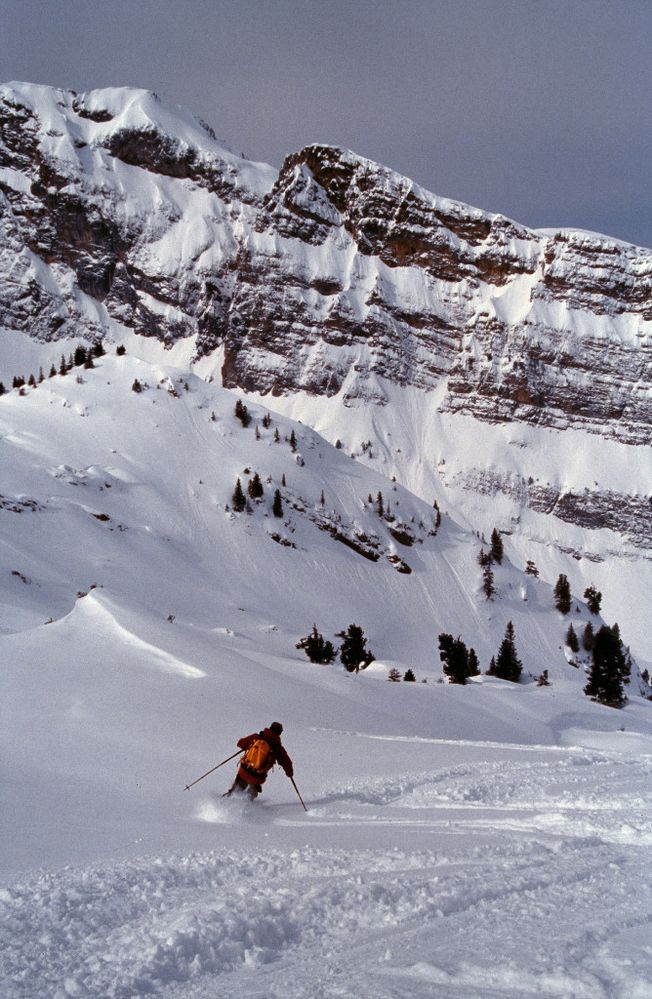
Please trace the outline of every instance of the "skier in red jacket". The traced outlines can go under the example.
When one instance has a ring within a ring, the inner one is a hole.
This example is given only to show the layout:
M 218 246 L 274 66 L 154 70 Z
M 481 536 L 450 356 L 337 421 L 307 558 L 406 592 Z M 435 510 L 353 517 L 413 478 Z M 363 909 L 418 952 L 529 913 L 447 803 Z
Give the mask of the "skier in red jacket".
M 235 791 L 248 794 L 253 801 L 261 791 L 268 773 L 275 764 L 279 763 L 289 778 L 293 778 L 293 765 L 291 759 L 282 745 L 280 737 L 283 730 L 281 722 L 273 722 L 269 727 L 238 740 L 237 746 L 244 751 L 233 785 L 226 794 L 230 795 Z

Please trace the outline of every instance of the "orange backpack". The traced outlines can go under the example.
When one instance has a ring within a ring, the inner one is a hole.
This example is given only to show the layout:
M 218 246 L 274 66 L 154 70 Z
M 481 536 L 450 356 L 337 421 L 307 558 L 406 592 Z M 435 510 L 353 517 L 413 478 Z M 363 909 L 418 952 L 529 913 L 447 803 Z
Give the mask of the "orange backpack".
M 254 776 L 265 776 L 274 764 L 275 760 L 271 748 L 265 739 L 258 737 L 254 741 L 246 751 L 241 761 L 241 766 Z

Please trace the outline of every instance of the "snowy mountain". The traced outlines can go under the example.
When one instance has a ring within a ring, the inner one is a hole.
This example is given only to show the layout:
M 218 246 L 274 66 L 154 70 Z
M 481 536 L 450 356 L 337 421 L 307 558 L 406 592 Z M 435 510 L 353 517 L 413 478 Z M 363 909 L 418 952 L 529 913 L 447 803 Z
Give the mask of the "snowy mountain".
M 570 621 L 578 633 L 604 620 L 575 599 L 567 616 L 555 610 L 551 585 L 504 560 L 494 566 L 497 594 L 489 601 L 482 590 L 481 539 L 406 489 L 305 426 L 248 399 L 249 425 L 234 415 L 238 394 L 170 362 L 173 352 L 135 336 L 129 348 L 0 397 L 0 623 L 0 788 L 3 831 L 0 855 L 0 992 L 9 999 L 46 996 L 283 997 L 443 998 L 458 993 L 519 999 L 529 995 L 644 996 L 651 969 L 646 930 L 652 906 L 649 889 L 651 706 L 635 663 L 622 711 L 595 704 L 582 693 L 588 657 L 563 644 Z M 235 751 L 236 738 L 280 717 L 307 814 L 283 775 L 272 772 L 261 801 L 248 808 L 221 796 L 234 776 L 234 761 L 185 792 L 186 784 Z M 482 674 L 463 687 L 443 683 L 436 636 L 446 630 L 475 647 L 484 671 L 512 620 L 524 669 L 518 685 Z M 359 674 L 310 662 L 295 644 L 315 623 L 329 639 L 353 621 L 362 626 L 377 660 Z M 264 492 L 239 513 L 232 508 L 237 478 L 247 494 L 257 472 Z M 417 683 L 387 683 L 390 668 L 415 671 Z M 282 516 L 273 513 L 276 489 L 281 494 Z M 534 682 L 545 668 L 551 686 Z
M 646 595 L 652 582 L 650 333 L 652 314 L 652 253 L 594 233 L 532 230 L 499 216 L 433 195 L 398 174 L 346 151 L 316 144 L 288 157 L 279 171 L 249 161 L 217 142 L 210 127 L 142 90 L 112 89 L 81 94 L 25 84 L 8 84 L 0 92 L 0 379 L 7 385 L 30 364 L 48 363 L 61 352 L 48 345 L 103 336 L 120 340 L 131 331 L 173 347 L 181 364 L 253 396 L 313 427 L 432 503 L 434 498 L 470 530 L 505 532 L 513 561 L 534 559 L 549 583 L 563 570 L 580 594 L 592 582 L 603 591 L 607 616 L 620 622 L 638 653 L 650 660 Z

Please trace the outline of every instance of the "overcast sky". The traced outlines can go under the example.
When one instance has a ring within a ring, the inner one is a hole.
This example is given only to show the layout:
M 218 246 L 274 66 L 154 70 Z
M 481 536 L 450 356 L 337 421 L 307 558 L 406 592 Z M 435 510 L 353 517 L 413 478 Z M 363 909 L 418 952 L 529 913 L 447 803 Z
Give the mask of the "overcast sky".
M 227 143 L 253 158 L 280 165 L 285 155 L 314 140 L 345 146 L 400 171 L 440 195 L 457 198 L 537 227 L 570 226 L 600 231 L 650 247 L 652 243 L 652 0 L 232 0 L 0 0 L 0 78 L 25 80 L 79 90 L 118 85 L 145 87 L 203 117 Z

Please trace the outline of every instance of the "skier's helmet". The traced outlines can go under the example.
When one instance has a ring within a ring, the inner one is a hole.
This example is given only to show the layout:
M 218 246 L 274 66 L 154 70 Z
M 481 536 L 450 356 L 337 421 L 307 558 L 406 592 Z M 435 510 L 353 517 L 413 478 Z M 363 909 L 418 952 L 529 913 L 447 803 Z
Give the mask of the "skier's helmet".
M 271 731 L 279 735 L 283 732 L 283 726 L 280 722 L 274 721 L 269 726 Z

